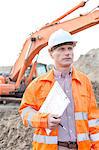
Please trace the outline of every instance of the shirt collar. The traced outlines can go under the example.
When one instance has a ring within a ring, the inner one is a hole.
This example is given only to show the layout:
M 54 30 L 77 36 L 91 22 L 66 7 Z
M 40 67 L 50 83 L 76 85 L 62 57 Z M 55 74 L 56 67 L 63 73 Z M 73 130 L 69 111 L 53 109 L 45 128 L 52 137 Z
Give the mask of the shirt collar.
M 46 80 L 54 83 L 55 80 L 54 75 L 54 69 L 51 69 L 47 74 L 40 78 L 40 80 Z M 80 75 L 78 71 L 77 71 L 73 65 L 72 64 L 71 71 L 72 79 L 77 80 L 81 83 Z
M 54 76 L 57 78 L 64 78 L 68 75 L 71 76 L 72 74 L 72 66 L 71 66 L 68 72 L 68 73 L 64 71 L 62 72 L 61 72 L 57 70 L 56 69 L 55 67 L 53 68 L 54 72 Z

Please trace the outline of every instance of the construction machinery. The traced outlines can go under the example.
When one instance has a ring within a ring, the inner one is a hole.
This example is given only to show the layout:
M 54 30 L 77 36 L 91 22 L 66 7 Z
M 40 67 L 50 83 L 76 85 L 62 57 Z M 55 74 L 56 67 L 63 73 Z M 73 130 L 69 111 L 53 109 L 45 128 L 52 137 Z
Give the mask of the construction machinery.
M 34 58 L 42 49 L 43 48 L 47 46 L 49 37 L 52 33 L 60 28 L 62 28 L 67 31 L 71 33 L 71 34 L 75 34 L 90 27 L 94 26 L 98 24 L 99 24 L 99 10 L 97 9 L 87 13 L 88 14 L 80 14 L 79 17 L 73 18 L 74 19 L 69 19 L 65 21 L 61 21 L 62 19 L 81 7 L 83 7 L 89 0 L 85 1 L 83 1 L 69 11 L 52 22 L 48 24 L 47 24 L 37 31 L 33 33 L 31 33 L 29 37 L 26 40 L 24 44 L 20 54 L 13 67 L 12 68 L 10 75 L 7 77 L 0 76 L 0 95 L 1 97 L 5 96 L 20 97 L 22 96 L 22 94 L 27 86 L 31 81 L 33 78 L 34 73 L 36 77 L 38 76 L 35 71 L 35 70 L 37 67 L 37 62 L 36 60 L 33 64 L 32 62 Z M 40 66 L 39 69 L 40 71 L 40 67 L 42 67 L 45 72 L 47 71 L 46 68 L 48 68 L 44 65 Z M 29 72 L 28 76 L 25 76 L 26 72 L 28 72 L 29 70 Z

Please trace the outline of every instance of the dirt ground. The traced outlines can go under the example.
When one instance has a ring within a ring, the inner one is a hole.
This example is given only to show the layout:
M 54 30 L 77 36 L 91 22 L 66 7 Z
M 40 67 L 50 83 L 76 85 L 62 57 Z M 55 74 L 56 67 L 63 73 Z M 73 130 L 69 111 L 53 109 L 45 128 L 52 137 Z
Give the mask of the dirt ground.
M 32 144 L 33 129 L 31 128 L 27 128 L 23 126 L 21 119 L 18 113 L 18 110 L 19 104 L 13 104 L 9 103 L 11 104 L 5 104 L 7 105 L 0 104 L 0 150 L 31 150 L 32 148 L 31 142 Z M 93 83 L 94 88 L 96 97 L 97 97 L 97 100 L 99 100 L 99 84 L 97 83 Z
M 99 83 L 97 82 L 92 82 L 93 87 L 96 99 L 99 104 Z
M 32 148 L 31 144 L 32 142 L 33 129 L 24 127 L 21 121 L 20 117 L 18 113 L 18 106 L 16 106 L 16 107 L 11 104 L 9 105 L 0 105 L 0 150 L 31 150 Z

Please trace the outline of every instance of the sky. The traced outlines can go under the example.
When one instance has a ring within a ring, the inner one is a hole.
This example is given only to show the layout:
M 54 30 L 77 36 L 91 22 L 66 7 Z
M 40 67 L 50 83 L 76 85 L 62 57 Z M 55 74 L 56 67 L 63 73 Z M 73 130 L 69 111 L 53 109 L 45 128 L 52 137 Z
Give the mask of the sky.
M 31 32 L 34 32 L 45 24 L 49 23 L 65 13 L 65 12 L 69 10 L 81 1 L 82 0 L 8 0 L 10 1 L 4 0 L 0 0 L 0 66 L 5 66 L 14 65 L 15 62 L 18 57 L 24 43 L 26 39 Z M 95 26 L 85 30 L 79 33 L 75 34 L 74 38 L 77 39 L 78 43 L 75 49 L 75 60 L 78 59 L 81 54 L 85 54 L 86 53 L 91 49 L 95 48 L 99 48 L 99 24 Z M 74 13 L 70 16 L 67 18 L 79 16 L 79 14 L 88 12 L 93 8 L 99 5 L 99 0 L 89 0 L 85 7 L 81 8 Z M 47 49 L 46 49 L 42 51 L 38 59 L 39 62 L 51 64 L 51 60 L 49 56 L 48 57 Z

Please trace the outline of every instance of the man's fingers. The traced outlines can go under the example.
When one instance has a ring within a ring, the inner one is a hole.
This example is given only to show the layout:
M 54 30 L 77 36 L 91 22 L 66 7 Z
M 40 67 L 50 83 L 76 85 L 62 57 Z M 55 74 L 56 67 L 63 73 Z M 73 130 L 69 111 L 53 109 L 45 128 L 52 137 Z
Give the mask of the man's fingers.
M 58 119 L 54 118 L 52 119 L 52 123 L 56 123 L 54 124 L 60 123 L 61 119 L 62 118 L 56 118 Z
M 54 119 L 61 118 L 61 116 L 55 114 L 51 114 L 51 117 L 56 118 Z
M 50 123 L 49 128 L 50 129 L 52 129 L 50 130 L 54 129 L 58 127 L 58 124 L 56 124 Z
M 49 129 L 53 129 L 57 128 L 61 120 L 62 119 L 58 116 L 59 115 L 49 114 L 48 119 L 48 127 Z

